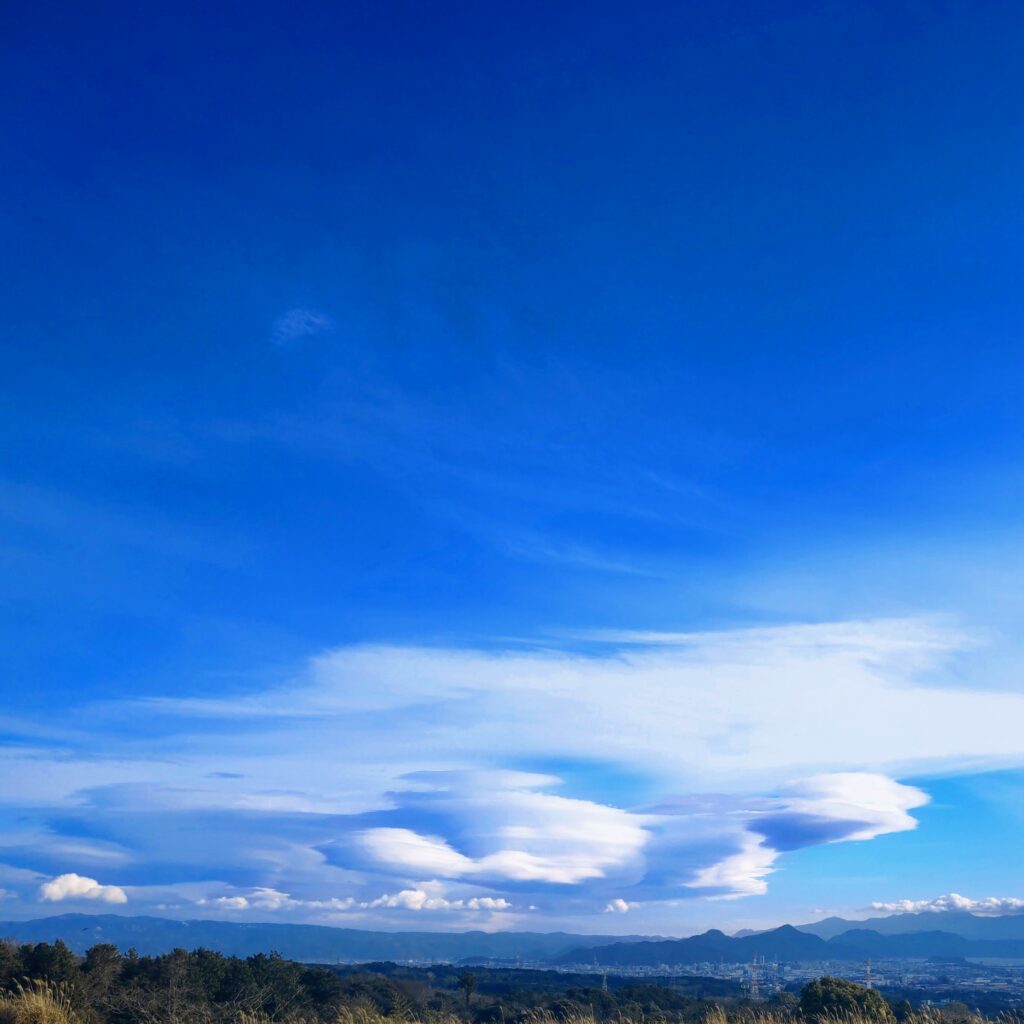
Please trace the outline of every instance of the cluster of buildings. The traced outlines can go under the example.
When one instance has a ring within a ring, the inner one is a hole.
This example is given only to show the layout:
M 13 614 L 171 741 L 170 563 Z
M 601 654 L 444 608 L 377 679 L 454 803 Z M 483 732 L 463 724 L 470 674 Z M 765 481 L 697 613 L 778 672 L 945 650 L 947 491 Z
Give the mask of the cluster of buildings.
M 825 975 L 844 978 L 877 989 L 890 998 L 902 991 L 936 994 L 935 1003 L 941 1002 L 940 994 L 953 990 L 969 994 L 1000 996 L 1008 1007 L 1024 1007 L 1024 960 L 973 960 L 907 959 L 854 962 L 849 960 L 786 962 L 755 958 L 751 961 L 734 963 L 709 961 L 684 965 L 666 964 L 611 968 L 619 976 L 664 980 L 673 977 L 699 977 L 729 980 L 740 984 L 752 999 L 766 999 L 783 990 L 796 991 L 808 982 Z M 595 965 L 580 964 L 573 967 L 573 971 L 595 971 Z M 596 971 L 606 970 L 598 965 Z

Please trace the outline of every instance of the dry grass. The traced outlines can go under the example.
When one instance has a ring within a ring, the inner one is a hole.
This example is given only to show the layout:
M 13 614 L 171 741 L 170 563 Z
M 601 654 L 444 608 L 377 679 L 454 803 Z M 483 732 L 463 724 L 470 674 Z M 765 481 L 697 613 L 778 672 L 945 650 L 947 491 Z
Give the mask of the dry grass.
M 340 1007 L 335 1024 L 466 1024 L 456 1016 L 429 1012 L 417 1014 L 411 1004 L 409 1004 L 390 1014 L 383 1014 L 371 1007 L 362 1006 Z M 298 1015 L 290 1015 L 283 1021 L 276 1021 L 261 1010 L 256 1012 L 242 1012 L 238 1018 L 238 1024 L 318 1024 L 317 1020 L 310 1020 Z M 0 1024 L 7 1024 L 1 1020 Z
M 9 992 L 0 994 L 0 1024 L 83 1024 L 63 987 L 42 981 L 26 982 Z M 456 1015 L 418 1012 L 410 1004 L 385 1015 L 368 1006 L 342 1007 L 334 1024 L 466 1024 Z M 700 1024 L 811 1024 L 798 1014 L 746 1007 L 732 1009 L 716 1006 L 708 1011 Z M 959 1016 L 954 1022 L 937 1008 L 925 1008 L 909 1015 L 902 1024 L 1024 1024 L 1024 1019 L 1014 1014 L 1001 1014 L 994 1020 L 972 1014 Z M 559 1017 L 546 1010 L 536 1010 L 527 1015 L 524 1024 L 598 1024 L 593 1015 L 584 1011 Z M 238 1015 L 237 1024 L 320 1024 L 315 1020 L 308 1020 L 295 1014 L 276 1021 L 263 1012 L 243 1012 Z M 814 1024 L 880 1024 L 876 1019 L 857 1015 L 826 1016 L 815 1019 Z M 615 1019 L 614 1024 L 662 1024 L 661 1018 L 631 1019 L 623 1017 Z
M 27 981 L 10 992 L 0 993 L 0 1024 L 78 1024 L 78 1017 L 65 990 L 60 986 L 44 981 Z
M 807 1019 L 798 1014 L 751 1008 L 743 1008 L 728 1012 L 722 1007 L 714 1007 L 705 1017 L 702 1024 L 805 1024 Z M 944 1015 L 939 1007 L 923 1007 L 905 1017 L 900 1024 L 1024 1024 L 1024 1020 L 1014 1013 L 1001 1013 L 994 1019 L 971 1013 L 953 1018 Z M 857 1014 L 823 1014 L 813 1018 L 813 1024 L 879 1024 L 878 1018 Z
M 465 1024 L 457 1016 L 429 1013 L 417 1015 L 412 1012 L 384 1015 L 370 1008 L 343 1008 L 336 1024 Z M 700 1024 L 808 1024 L 800 1014 L 747 1007 L 731 1009 L 715 1006 L 705 1016 Z M 557 1016 L 546 1010 L 534 1010 L 526 1016 L 526 1024 L 600 1024 L 593 1015 L 584 1011 L 563 1016 Z M 954 1024 L 949 1017 L 945 1017 L 939 1008 L 924 1008 L 907 1016 L 901 1024 Z M 1014 1014 L 1000 1014 L 995 1020 L 974 1014 L 956 1017 L 955 1024 L 1023 1024 L 1024 1019 Z M 855 1015 L 824 1015 L 814 1020 L 813 1024 L 880 1024 L 874 1017 Z M 657 1017 L 636 1020 L 623 1017 L 614 1019 L 614 1024 L 662 1024 L 662 1019 Z M 247 1020 L 240 1024 L 272 1024 L 268 1021 Z

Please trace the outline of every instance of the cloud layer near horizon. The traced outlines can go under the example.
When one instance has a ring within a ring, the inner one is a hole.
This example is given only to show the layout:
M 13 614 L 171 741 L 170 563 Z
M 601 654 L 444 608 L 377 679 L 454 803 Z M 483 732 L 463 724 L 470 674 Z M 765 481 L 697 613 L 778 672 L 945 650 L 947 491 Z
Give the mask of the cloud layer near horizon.
M 290 682 L 230 698 L 176 697 L 88 710 L 91 740 L 77 736 L 71 721 L 46 723 L 34 740 L 2 751 L 9 786 L 1 806 L 20 815 L 0 836 L 0 861 L 35 874 L 76 877 L 144 906 L 234 914 L 262 911 L 320 920 L 375 921 L 386 915 L 445 911 L 478 923 L 561 922 L 674 901 L 761 895 L 788 852 L 810 846 L 867 839 L 913 829 L 927 794 L 906 776 L 1020 763 L 1021 696 L 952 686 L 941 675 L 945 661 L 970 649 L 972 640 L 946 623 L 910 619 L 694 634 L 588 637 L 589 653 L 356 646 L 322 654 Z M 62 899 L 105 899 L 68 885 Z M 926 707 L 929 727 L 909 729 Z
M 876 901 L 870 905 L 872 910 L 887 914 L 904 913 L 942 913 L 950 911 L 964 911 L 979 916 L 997 916 L 1024 913 L 1024 899 L 1012 897 L 986 897 L 978 899 L 969 898 L 956 893 L 950 893 L 935 898 L 916 900 L 905 899 L 893 901 Z

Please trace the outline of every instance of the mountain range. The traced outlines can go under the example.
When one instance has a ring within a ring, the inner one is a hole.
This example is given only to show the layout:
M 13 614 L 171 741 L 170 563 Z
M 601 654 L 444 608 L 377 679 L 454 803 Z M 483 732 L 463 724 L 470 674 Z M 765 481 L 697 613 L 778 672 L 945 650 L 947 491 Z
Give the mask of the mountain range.
M 305 924 L 247 923 L 201 920 L 178 921 L 164 918 L 73 914 L 16 922 L 0 922 L 0 937 L 23 943 L 62 940 L 77 954 L 103 941 L 150 956 L 178 948 L 202 947 L 241 957 L 276 950 L 289 959 L 312 962 L 515 960 L 563 965 L 650 966 L 708 962 L 742 962 L 758 956 L 785 961 L 861 960 L 872 958 L 971 957 L 1024 958 L 1024 916 L 982 917 L 963 912 L 904 914 L 861 921 L 834 918 L 796 927 L 789 925 L 767 931 L 730 936 L 716 929 L 683 939 L 534 932 L 379 932 Z
M 193 949 L 201 947 L 241 957 L 275 950 L 287 958 L 305 962 L 434 961 L 454 962 L 473 957 L 550 961 L 571 949 L 630 940 L 618 936 L 523 932 L 379 932 L 305 924 L 243 923 L 202 920 L 178 920 L 141 916 L 69 914 L 17 922 L 0 922 L 0 937 L 21 943 L 51 942 L 61 939 L 77 954 L 99 943 L 112 943 L 124 951 L 134 947 L 142 955 L 155 955 L 179 948 Z
M 954 934 L 970 939 L 991 940 L 1024 939 L 1024 913 L 999 916 L 978 916 L 965 911 L 951 910 L 939 912 L 904 913 L 856 921 L 833 916 L 814 923 L 797 926 L 798 930 L 829 939 L 853 929 L 866 929 L 885 935 L 893 935 L 937 930 Z
M 1015 934 L 1020 937 L 974 938 L 934 928 L 927 931 L 883 933 L 870 928 L 852 927 L 836 933 L 831 925 L 825 929 L 831 936 L 826 939 L 803 928 L 787 925 L 769 931 L 730 937 L 717 929 L 679 940 L 617 942 L 609 945 L 587 946 L 571 950 L 557 959 L 560 964 L 596 963 L 607 966 L 642 966 L 673 965 L 707 962 L 742 962 L 756 956 L 783 961 L 861 960 L 867 958 L 989 957 L 1024 958 L 1024 921 L 1023 917 L 1015 928 L 990 928 L 990 933 Z M 986 934 L 985 925 L 972 924 L 971 929 L 977 936 Z M 926 923 L 936 924 L 934 913 Z M 848 922 L 853 926 L 865 922 Z

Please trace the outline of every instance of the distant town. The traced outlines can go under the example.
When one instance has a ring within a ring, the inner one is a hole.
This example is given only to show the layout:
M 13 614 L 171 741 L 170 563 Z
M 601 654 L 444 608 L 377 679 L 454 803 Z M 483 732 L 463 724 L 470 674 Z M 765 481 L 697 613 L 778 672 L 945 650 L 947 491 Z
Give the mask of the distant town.
M 932 1003 L 939 1006 L 955 997 L 969 1002 L 970 1008 L 1024 1009 L 1024 959 L 948 960 L 938 958 L 869 960 L 862 963 L 840 960 L 788 962 L 754 957 L 750 962 L 702 962 L 684 965 L 658 964 L 628 967 L 604 967 L 593 962 L 562 966 L 556 969 L 572 972 L 613 973 L 622 977 L 670 982 L 674 978 L 715 978 L 739 983 L 751 1000 L 767 1000 L 781 991 L 797 991 L 807 982 L 825 975 L 844 978 L 877 989 L 890 1000 L 911 997 L 915 1005 Z M 543 970 L 547 965 L 537 963 L 521 965 Z

